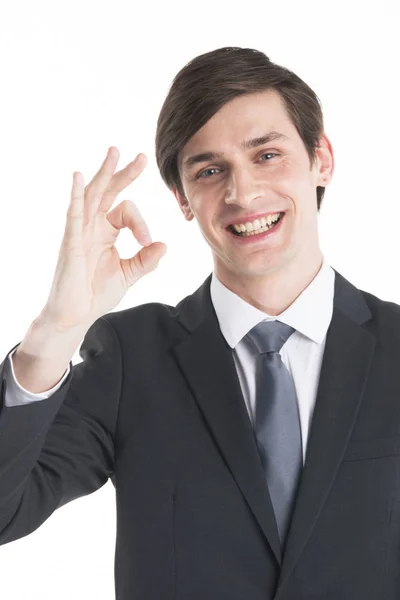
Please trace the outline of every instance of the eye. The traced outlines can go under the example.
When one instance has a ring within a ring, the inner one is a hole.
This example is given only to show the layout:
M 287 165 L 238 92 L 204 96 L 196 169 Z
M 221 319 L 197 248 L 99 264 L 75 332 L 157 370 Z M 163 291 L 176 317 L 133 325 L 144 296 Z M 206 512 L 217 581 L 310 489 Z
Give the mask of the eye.
M 196 176 L 196 179 L 203 178 L 207 178 L 208 176 L 206 174 L 212 171 L 217 171 L 220 169 L 214 168 L 208 168 L 210 169 L 206 169 Z
M 216 171 L 216 172 L 220 171 L 220 169 L 213 167 L 211 168 L 205 169 L 205 170 L 199 173 L 196 177 L 196 179 L 205 178 L 209 178 L 213 173 L 210 172 Z M 267 156 L 274 157 L 279 155 L 277 153 L 269 152 L 267 152 L 267 153 L 263 153 L 260 157 L 260 159 L 265 156 Z M 267 162 L 263 160 L 262 162 Z
M 264 153 L 259 157 L 262 158 L 264 156 L 271 156 L 273 157 L 278 155 L 277 153 L 269 152 L 265 153 Z

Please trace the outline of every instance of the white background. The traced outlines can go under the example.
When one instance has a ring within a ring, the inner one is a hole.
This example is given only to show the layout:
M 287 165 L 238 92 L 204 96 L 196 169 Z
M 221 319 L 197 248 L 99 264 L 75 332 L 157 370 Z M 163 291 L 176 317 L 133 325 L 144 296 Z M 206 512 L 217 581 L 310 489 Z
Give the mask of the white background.
M 321 246 L 331 265 L 357 286 L 385 299 L 400 303 L 399 168 L 400 159 L 399 66 L 400 47 L 396 1 L 332 3 L 323 1 L 237 2 L 150 2 L 87 0 L 62 2 L 15 0 L 0 8 L 0 58 L 1 80 L 0 107 L 0 194 L 1 318 L 0 363 L 10 348 L 20 341 L 47 299 L 63 232 L 74 170 L 82 171 L 87 184 L 104 160 L 108 147 L 115 144 L 120 151 L 119 170 L 143 150 L 150 160 L 143 174 L 115 201 L 134 200 L 148 223 L 154 240 L 166 242 L 168 250 L 158 269 L 131 288 L 115 311 L 154 300 L 174 305 L 196 289 L 212 270 L 211 254 L 195 222 L 186 223 L 171 192 L 164 185 L 157 170 L 154 153 L 154 137 L 158 113 L 175 74 L 196 55 L 227 45 L 256 48 L 266 53 L 272 60 L 293 70 L 313 88 L 323 103 L 326 132 L 333 145 L 336 167 L 333 181 L 326 191 L 319 222 Z M 113 563 L 115 540 L 114 488 L 109 481 L 100 491 L 61 507 L 41 528 L 28 537 L 0 547 L 0 598 L 7 600 L 114 599 Z M 140 248 L 127 229 L 118 238 L 117 246 L 122 257 L 132 256 Z M 72 362 L 81 360 L 77 352 Z

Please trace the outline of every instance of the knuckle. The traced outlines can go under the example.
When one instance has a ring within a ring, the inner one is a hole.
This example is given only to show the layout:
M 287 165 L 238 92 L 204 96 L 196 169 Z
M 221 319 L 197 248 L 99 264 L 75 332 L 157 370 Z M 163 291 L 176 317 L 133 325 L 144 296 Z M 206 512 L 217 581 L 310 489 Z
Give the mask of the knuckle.
M 145 271 L 145 267 L 143 261 L 143 259 L 141 255 L 141 251 L 140 253 L 139 251 L 137 259 L 137 264 L 139 271 L 143 273 Z
M 128 266 L 129 274 L 128 278 L 130 282 L 130 285 L 134 284 L 141 276 L 142 275 L 141 270 L 138 266 L 136 258 L 134 260 L 129 262 Z
M 110 186 L 107 188 L 106 188 L 103 194 L 103 199 L 107 199 L 107 201 L 114 200 L 117 195 L 117 192 Z

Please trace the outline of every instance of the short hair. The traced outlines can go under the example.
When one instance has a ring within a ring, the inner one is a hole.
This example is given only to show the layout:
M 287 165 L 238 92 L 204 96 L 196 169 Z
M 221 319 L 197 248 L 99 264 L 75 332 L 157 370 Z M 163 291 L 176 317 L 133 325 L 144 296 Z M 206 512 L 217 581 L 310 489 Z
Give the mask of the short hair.
M 179 172 L 178 157 L 184 146 L 192 137 L 217 111 L 234 98 L 247 94 L 275 89 L 282 98 L 289 117 L 303 142 L 309 157 L 311 168 L 315 158 L 315 153 L 324 130 L 322 108 L 321 103 L 315 92 L 298 76 L 288 69 L 272 62 L 267 55 L 255 49 L 234 47 L 224 47 L 195 57 L 178 72 L 171 85 L 158 117 L 155 142 L 157 163 L 162 179 L 170 190 L 175 186 L 184 197 L 183 188 Z M 323 186 L 317 186 L 316 190 L 317 208 L 319 212 L 325 190 Z

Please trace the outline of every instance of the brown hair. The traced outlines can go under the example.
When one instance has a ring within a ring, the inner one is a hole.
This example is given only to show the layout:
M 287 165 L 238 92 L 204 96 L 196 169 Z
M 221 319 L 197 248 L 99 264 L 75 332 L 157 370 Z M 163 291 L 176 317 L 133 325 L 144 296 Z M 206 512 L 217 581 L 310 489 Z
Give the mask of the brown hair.
M 310 160 L 310 169 L 315 158 L 315 152 L 324 130 L 322 110 L 320 101 L 316 94 L 303 80 L 290 70 L 274 63 L 263 53 L 255 49 L 232 47 L 224 47 L 198 56 L 185 65 L 175 77 L 162 107 L 158 118 L 155 143 L 157 164 L 162 178 L 170 190 L 175 187 L 184 195 L 178 167 L 178 155 L 188 141 L 223 105 L 240 95 L 274 89 L 280 94 L 289 116 L 304 144 Z M 319 186 L 316 190 L 318 211 L 319 212 L 325 189 Z

